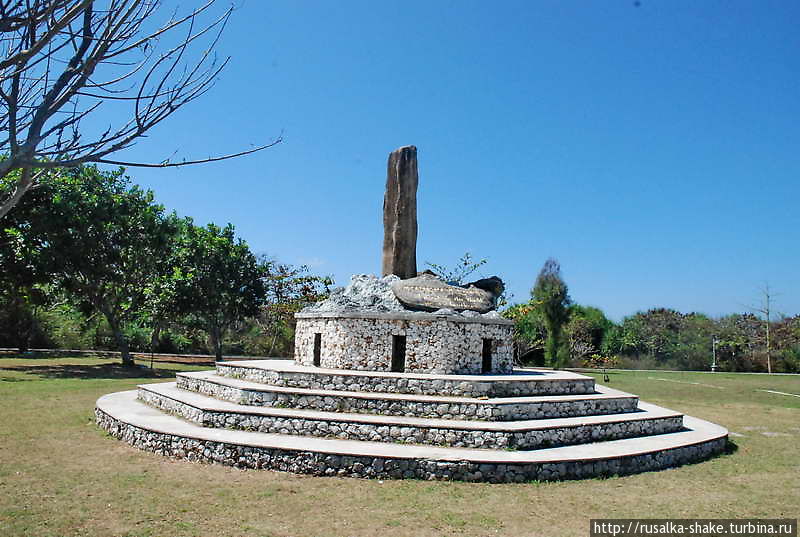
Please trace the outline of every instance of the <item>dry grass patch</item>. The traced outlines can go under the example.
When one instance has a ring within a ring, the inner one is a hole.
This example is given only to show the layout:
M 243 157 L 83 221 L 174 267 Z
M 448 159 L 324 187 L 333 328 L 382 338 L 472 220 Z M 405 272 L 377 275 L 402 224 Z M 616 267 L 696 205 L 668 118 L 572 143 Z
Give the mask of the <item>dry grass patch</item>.
M 125 370 L 106 359 L 76 358 L 21 359 L 0 357 L 0 400 L 5 405 L 0 427 L 0 531 L 3 536 L 342 536 L 426 536 L 449 535 L 488 536 L 557 536 L 587 535 L 589 518 L 634 517 L 796 517 L 800 469 L 797 446 L 800 439 L 800 399 L 757 391 L 761 388 L 800 394 L 800 377 L 681 373 L 615 373 L 610 386 L 641 395 L 642 399 L 719 423 L 742 436 L 733 437 L 737 450 L 704 463 L 628 477 L 567 482 L 508 485 L 413 481 L 371 481 L 346 478 L 321 478 L 266 471 L 241 471 L 226 467 L 175 461 L 135 449 L 104 434 L 93 423 L 94 400 L 106 393 L 134 388 L 139 383 L 171 378 L 177 370 L 204 369 L 173 364 L 156 364 L 157 370 Z M 682 382 L 667 382 L 648 377 L 666 378 Z M 692 383 L 719 385 L 715 389 Z

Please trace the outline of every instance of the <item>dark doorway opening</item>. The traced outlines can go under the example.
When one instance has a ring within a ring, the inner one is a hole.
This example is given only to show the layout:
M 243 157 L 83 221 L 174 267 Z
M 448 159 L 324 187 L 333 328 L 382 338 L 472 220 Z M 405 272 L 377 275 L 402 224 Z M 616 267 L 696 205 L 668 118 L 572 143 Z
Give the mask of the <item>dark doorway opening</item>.
M 313 362 L 313 365 L 319 367 L 321 362 L 321 333 L 316 333 L 314 336 Z
M 392 335 L 392 351 L 391 372 L 405 372 L 405 367 L 406 341 L 406 336 L 400 335 Z
M 492 340 L 488 338 L 483 338 L 482 355 L 482 373 L 487 373 L 491 372 L 492 368 Z

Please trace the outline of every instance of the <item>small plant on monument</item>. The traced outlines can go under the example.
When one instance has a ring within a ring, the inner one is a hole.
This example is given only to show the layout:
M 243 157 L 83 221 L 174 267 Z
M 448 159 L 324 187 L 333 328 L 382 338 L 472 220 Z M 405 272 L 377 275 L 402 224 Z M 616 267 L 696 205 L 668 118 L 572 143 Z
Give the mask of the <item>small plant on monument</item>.
M 470 252 L 466 252 L 456 263 L 452 268 L 434 263 L 426 262 L 432 272 L 446 283 L 459 286 L 464 284 L 467 277 L 474 273 L 479 268 L 487 263 L 488 259 L 475 260 Z

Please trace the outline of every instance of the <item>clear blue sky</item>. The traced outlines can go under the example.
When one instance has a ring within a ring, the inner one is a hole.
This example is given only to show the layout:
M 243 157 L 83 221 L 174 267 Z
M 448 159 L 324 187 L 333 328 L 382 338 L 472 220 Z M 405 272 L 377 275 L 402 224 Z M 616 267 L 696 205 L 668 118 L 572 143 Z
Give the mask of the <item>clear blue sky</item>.
M 465 251 L 490 259 L 482 275 L 497 274 L 505 280 L 516 301 L 525 301 L 540 266 L 551 256 L 559 260 L 574 301 L 603 308 L 614 319 L 658 305 L 719 316 L 758 302 L 758 287 L 767 281 L 777 293 L 776 310 L 789 314 L 800 314 L 800 210 L 800 3 L 793 1 L 640 0 L 479 2 L 455 1 L 247 1 L 239 4 L 218 50 L 234 57 L 213 91 L 163 124 L 147 140 L 121 156 L 159 160 L 173 153 L 192 158 L 233 151 L 285 134 L 283 144 L 248 157 L 204 166 L 166 170 L 129 170 L 136 181 L 155 190 L 159 201 L 198 222 L 232 223 L 254 250 L 294 264 L 306 263 L 344 285 L 352 274 L 380 272 L 382 198 L 388 152 L 407 143 L 418 147 L 420 177 L 418 261 L 452 265 Z

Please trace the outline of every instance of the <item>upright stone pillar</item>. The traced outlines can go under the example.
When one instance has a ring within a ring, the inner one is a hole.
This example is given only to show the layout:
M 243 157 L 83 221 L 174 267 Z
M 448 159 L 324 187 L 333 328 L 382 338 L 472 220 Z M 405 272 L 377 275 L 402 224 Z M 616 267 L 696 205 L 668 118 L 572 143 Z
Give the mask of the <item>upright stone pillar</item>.
M 417 275 L 416 257 L 417 223 L 416 195 L 418 184 L 417 151 L 415 146 L 404 146 L 389 154 L 386 187 L 384 201 L 384 237 L 382 259 L 382 275 L 394 274 L 403 279 L 411 278 Z

